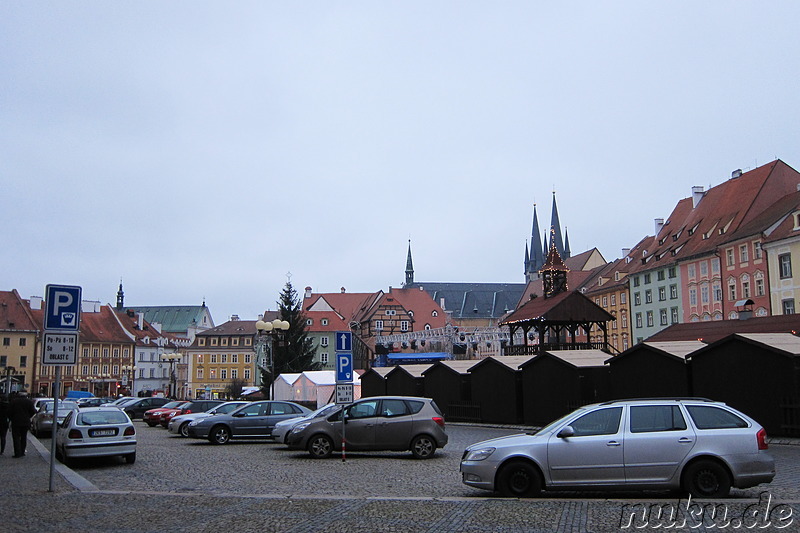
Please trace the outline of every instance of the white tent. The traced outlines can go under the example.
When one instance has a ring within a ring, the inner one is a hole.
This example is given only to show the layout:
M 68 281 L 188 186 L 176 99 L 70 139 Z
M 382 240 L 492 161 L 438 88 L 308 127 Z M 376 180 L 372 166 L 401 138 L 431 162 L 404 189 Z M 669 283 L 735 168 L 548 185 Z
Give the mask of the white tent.
M 298 373 L 288 373 L 284 374 L 280 374 L 274 382 L 274 391 L 275 399 L 293 401 L 297 400 L 294 395 L 294 384 L 299 378 L 302 375 Z
M 336 376 L 334 371 L 305 371 L 292 383 L 292 389 L 291 398 L 285 398 L 279 395 L 276 388 L 276 399 L 290 399 L 294 401 L 313 402 L 319 407 L 323 406 L 333 401 L 336 382 Z M 361 398 L 361 387 L 359 375 L 356 374 L 353 381 L 354 387 L 354 400 Z

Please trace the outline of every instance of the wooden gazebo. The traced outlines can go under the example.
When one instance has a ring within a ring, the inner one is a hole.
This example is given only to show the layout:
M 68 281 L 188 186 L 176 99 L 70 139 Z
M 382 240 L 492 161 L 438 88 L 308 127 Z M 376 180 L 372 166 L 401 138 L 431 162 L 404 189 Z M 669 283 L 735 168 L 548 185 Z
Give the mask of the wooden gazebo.
M 510 343 L 504 347 L 503 355 L 535 355 L 545 351 L 572 349 L 598 349 L 609 352 L 607 322 L 615 319 L 612 315 L 578 291 L 568 291 L 567 282 L 567 274 L 568 270 L 557 251 L 555 245 L 551 244 L 547 259 L 540 272 L 543 283 L 543 296 L 530 299 L 501 321 L 500 326 L 507 326 L 510 331 Z M 597 326 L 603 333 L 603 343 L 589 342 L 589 333 L 593 326 Z M 514 335 L 522 330 L 523 345 L 514 345 Z

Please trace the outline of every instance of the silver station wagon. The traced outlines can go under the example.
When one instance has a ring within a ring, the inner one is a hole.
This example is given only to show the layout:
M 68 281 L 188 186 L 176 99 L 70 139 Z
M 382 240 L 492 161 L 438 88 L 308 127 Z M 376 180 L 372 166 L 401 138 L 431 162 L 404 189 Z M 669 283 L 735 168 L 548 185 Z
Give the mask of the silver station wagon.
M 460 468 L 463 483 L 476 488 L 497 491 L 508 497 L 534 497 L 542 490 L 598 490 L 602 489 L 667 490 L 683 489 L 698 498 L 722 498 L 728 495 L 731 487 L 746 488 L 771 481 L 775 475 L 774 459 L 767 452 L 766 431 L 751 418 L 722 403 L 699 398 L 675 399 L 664 398 L 614 401 L 584 406 L 554 422 L 534 434 L 520 434 L 485 441 L 469 446 L 463 454 Z

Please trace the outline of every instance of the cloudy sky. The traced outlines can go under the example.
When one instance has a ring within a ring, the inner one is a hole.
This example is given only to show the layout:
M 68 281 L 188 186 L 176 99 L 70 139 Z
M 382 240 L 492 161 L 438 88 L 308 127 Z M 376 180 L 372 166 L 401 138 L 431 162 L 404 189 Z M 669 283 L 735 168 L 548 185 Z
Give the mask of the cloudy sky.
M 0 9 L 0 199 L 4 225 L 0 238 L 3 260 L 1 290 L 17 289 L 23 297 L 42 294 L 47 283 L 81 285 L 84 298 L 112 304 L 121 278 L 129 305 L 198 305 L 205 299 L 217 324 L 234 314 L 249 319 L 274 306 L 289 273 L 296 290 L 310 285 L 317 292 L 370 292 L 402 285 L 408 243 L 411 239 L 417 281 L 523 282 L 523 259 L 535 202 L 543 225 L 549 222 L 553 190 L 574 254 L 596 246 L 609 261 L 653 231 L 653 218 L 664 217 L 695 185 L 716 186 L 735 169 L 749 170 L 778 158 L 799 169 L 800 5 L 797 1 L 573 2 L 515 1 L 247 2 L 2 2 Z

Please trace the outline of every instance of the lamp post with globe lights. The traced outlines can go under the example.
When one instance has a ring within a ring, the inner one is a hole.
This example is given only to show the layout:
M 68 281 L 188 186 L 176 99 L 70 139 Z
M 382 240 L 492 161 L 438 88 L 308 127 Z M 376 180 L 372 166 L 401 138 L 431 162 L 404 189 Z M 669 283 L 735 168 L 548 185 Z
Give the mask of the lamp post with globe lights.
M 270 387 L 270 400 L 274 400 L 275 364 L 275 352 L 276 342 L 280 343 L 284 341 L 286 333 L 290 327 L 289 321 L 281 320 L 277 318 L 269 323 L 262 320 L 256 322 L 257 335 L 256 340 L 257 365 L 258 369 L 269 371 L 271 380 Z M 269 341 L 269 368 L 266 364 L 266 349 Z
M 175 370 L 175 366 L 177 362 L 181 360 L 182 357 L 180 353 L 177 352 L 173 353 L 168 353 L 161 356 L 162 361 L 168 362 L 170 366 L 170 388 L 168 397 L 174 399 L 176 398 L 176 384 L 177 378 Z
M 121 369 L 123 373 L 123 386 L 127 387 L 130 396 L 135 396 L 134 392 L 134 388 L 135 372 L 137 371 L 137 367 L 133 365 L 123 365 Z

